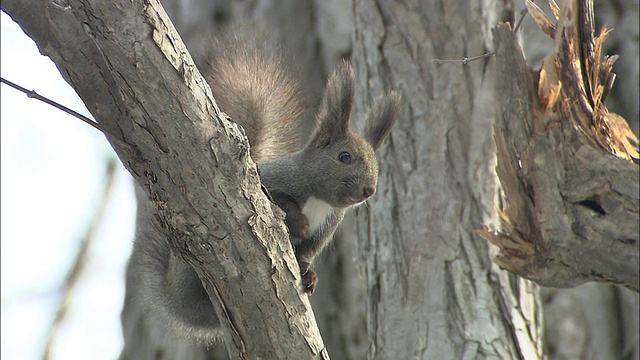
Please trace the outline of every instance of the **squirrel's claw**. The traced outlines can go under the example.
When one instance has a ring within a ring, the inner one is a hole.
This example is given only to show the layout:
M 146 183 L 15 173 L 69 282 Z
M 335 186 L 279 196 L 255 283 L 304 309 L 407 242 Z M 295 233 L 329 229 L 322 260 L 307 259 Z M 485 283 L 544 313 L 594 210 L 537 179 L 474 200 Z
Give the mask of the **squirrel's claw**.
M 303 291 L 309 295 L 310 295 L 314 292 L 318 278 L 316 272 L 310 268 L 310 263 L 305 261 L 299 261 L 299 264 L 301 271 Z
M 302 283 L 305 294 L 306 293 L 310 296 L 314 291 L 318 280 L 316 272 L 311 269 L 307 269 L 307 271 L 306 272 L 302 274 Z

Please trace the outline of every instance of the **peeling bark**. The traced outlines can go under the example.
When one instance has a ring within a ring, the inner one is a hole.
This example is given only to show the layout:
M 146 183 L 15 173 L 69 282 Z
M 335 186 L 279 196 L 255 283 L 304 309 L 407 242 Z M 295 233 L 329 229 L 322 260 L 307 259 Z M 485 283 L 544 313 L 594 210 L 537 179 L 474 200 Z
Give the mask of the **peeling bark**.
M 534 18 L 549 34 L 555 36 L 555 53 L 547 57 L 539 71 L 530 70 L 525 63 L 521 51 L 509 26 L 501 25 L 494 31 L 494 44 L 500 77 L 497 86 L 500 101 L 495 133 L 498 155 L 498 172 L 506 199 L 501 215 L 505 229 L 502 233 L 486 229 L 480 231 L 482 236 L 499 247 L 500 251 L 495 260 L 502 268 L 546 286 L 571 287 L 591 280 L 626 286 L 638 292 L 639 272 L 639 183 L 637 139 L 623 118 L 606 110 L 604 101 L 614 80 L 612 69 L 614 56 L 601 60 L 600 50 L 607 32 L 596 38 L 593 34 L 593 16 L 589 1 L 568 1 L 557 12 L 557 25 L 539 15 Z

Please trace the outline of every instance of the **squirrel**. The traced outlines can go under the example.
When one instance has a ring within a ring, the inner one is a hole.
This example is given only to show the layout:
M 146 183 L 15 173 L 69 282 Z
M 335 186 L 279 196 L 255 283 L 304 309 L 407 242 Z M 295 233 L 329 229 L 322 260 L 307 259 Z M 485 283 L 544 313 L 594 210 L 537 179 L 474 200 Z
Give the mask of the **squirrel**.
M 273 200 L 286 214 L 285 220 L 300 268 L 305 292 L 314 293 L 317 276 L 310 266 L 314 258 L 332 238 L 347 209 L 362 203 L 376 192 L 378 169 L 374 151 L 378 149 L 393 127 L 399 110 L 399 95 L 394 91 L 378 98 L 368 111 L 367 126 L 363 137 L 349 130 L 349 124 L 355 89 L 354 72 L 349 62 L 343 61 L 328 79 L 323 98 L 316 115 L 316 125 L 311 137 L 302 144 L 298 141 L 302 126 L 298 118 L 302 113 L 297 84 L 281 66 L 282 61 L 276 54 L 262 51 L 253 39 L 234 38 L 214 46 L 216 53 L 208 57 L 203 73 L 220 108 L 245 130 L 250 142 L 252 159 L 256 162 L 261 180 Z
M 400 96 L 393 91 L 378 97 L 369 108 L 366 127 L 363 136 L 352 132 L 349 127 L 354 98 L 354 70 L 346 60 L 331 74 L 315 117 L 315 127 L 308 139 L 304 139 L 304 125 L 300 118 L 304 111 L 298 85 L 284 66 L 280 55 L 265 49 L 261 40 L 229 36 L 217 40 L 205 62 L 200 68 L 220 109 L 243 128 L 249 140 L 251 157 L 256 163 L 260 178 L 271 200 L 285 212 L 285 221 L 301 272 L 303 291 L 311 295 L 315 290 L 317 275 L 310 267 L 314 259 L 330 241 L 348 209 L 364 202 L 375 193 L 378 173 L 377 161 L 374 153 L 381 145 L 393 127 L 399 112 Z M 136 325 L 123 323 L 136 305 L 159 324 L 170 327 L 176 335 L 212 345 L 220 337 L 219 326 L 213 307 L 195 271 L 173 253 L 154 219 L 147 199 L 139 199 L 138 229 L 127 271 L 127 289 L 122 318 L 124 331 L 136 331 Z

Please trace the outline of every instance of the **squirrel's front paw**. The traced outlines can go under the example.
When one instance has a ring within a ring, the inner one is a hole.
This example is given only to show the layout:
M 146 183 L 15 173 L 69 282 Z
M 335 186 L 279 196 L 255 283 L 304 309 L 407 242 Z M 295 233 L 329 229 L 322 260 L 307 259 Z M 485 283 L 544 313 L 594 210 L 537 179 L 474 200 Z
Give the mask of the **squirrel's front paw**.
M 300 216 L 296 216 L 292 214 L 287 214 L 286 221 L 288 227 L 291 235 L 303 239 L 307 239 L 311 235 L 310 226 L 308 219 L 304 215 L 300 214 Z
M 302 283 L 305 294 L 306 292 L 309 296 L 310 295 L 314 292 L 318 279 L 315 271 L 311 269 L 309 269 L 303 274 L 302 275 Z
M 301 269 L 302 281 L 303 291 L 309 295 L 311 295 L 314 291 L 318 280 L 316 272 L 310 268 L 310 264 L 307 262 L 301 262 L 299 264 Z

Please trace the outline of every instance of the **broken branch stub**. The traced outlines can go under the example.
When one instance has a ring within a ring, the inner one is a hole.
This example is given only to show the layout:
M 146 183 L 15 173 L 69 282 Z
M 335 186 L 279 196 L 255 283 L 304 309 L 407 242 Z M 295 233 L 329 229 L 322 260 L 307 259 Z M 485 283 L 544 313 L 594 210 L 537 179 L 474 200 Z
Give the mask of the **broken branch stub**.
M 505 204 L 500 212 L 504 227 L 500 232 L 485 228 L 478 233 L 500 249 L 495 261 L 502 268 L 546 286 L 571 287 L 590 281 L 608 282 L 638 290 L 639 193 L 638 140 L 623 118 L 607 110 L 604 101 L 615 78 L 611 68 L 616 57 L 601 58 L 601 46 L 608 32 L 604 30 L 595 38 L 590 2 L 568 1 L 560 9 L 558 23 L 544 29 L 555 28 L 555 52 L 545 59 L 541 68 L 536 71 L 527 66 L 515 38 L 508 25 L 499 25 L 494 31 L 494 42 L 500 77 L 497 85 L 500 96 L 499 114 L 494 133 L 498 156 L 497 172 L 504 192 Z

